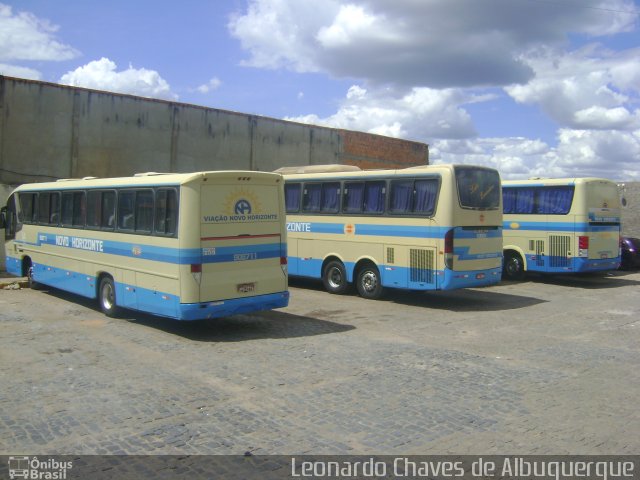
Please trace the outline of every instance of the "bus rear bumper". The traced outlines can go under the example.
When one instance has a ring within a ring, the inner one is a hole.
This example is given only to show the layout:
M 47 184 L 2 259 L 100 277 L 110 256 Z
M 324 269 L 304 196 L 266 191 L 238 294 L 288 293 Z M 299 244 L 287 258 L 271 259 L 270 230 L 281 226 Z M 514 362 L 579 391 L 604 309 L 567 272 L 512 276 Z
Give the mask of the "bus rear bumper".
M 538 264 L 540 257 L 527 255 L 527 270 L 533 272 L 538 272 L 554 274 L 573 273 L 583 273 L 605 271 L 616 270 L 619 266 L 621 261 L 621 257 L 608 258 L 602 259 L 593 259 L 577 257 L 568 258 L 566 257 L 543 257 L 543 264 Z
M 462 288 L 469 288 L 490 286 L 497 284 L 501 281 L 502 271 L 502 267 L 495 268 L 481 271 L 455 271 L 447 269 L 444 270 L 444 277 L 439 285 L 439 289 L 446 290 L 450 290 Z
M 619 267 L 621 260 L 620 256 L 615 258 L 603 259 L 597 259 L 575 258 L 573 263 L 574 263 L 575 272 L 591 272 L 613 270 L 615 270 Z
M 197 320 L 217 318 L 260 311 L 286 307 L 289 302 L 289 291 L 285 291 L 276 293 L 251 297 L 190 304 L 179 304 L 178 320 Z

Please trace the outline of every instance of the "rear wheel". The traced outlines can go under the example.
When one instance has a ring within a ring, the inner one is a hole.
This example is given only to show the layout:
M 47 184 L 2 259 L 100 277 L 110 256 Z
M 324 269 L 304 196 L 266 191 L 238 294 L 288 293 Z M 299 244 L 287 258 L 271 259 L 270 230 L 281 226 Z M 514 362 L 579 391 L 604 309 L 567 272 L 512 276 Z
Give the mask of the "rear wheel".
M 514 280 L 522 280 L 524 277 L 524 263 L 522 257 L 516 252 L 508 252 L 504 254 L 503 276 L 505 279 Z
M 119 310 L 117 306 L 116 299 L 115 285 L 111 277 L 106 276 L 101 279 L 98 292 L 98 299 L 101 310 L 107 317 L 114 317 L 118 314 Z
M 342 262 L 338 261 L 330 261 L 325 267 L 323 271 L 322 279 L 324 287 L 329 293 L 338 294 L 342 294 L 346 292 L 348 288 L 348 286 L 346 270 Z
M 379 270 L 375 265 L 370 264 L 363 267 L 359 270 L 356 283 L 358 292 L 363 298 L 370 299 L 380 299 L 384 290 L 381 281 Z

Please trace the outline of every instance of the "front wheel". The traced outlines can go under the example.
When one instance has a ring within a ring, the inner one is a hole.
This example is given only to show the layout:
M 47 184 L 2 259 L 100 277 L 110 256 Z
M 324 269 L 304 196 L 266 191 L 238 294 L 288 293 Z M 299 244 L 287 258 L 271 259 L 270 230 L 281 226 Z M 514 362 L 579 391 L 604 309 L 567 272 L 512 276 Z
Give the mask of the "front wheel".
M 34 269 L 32 265 L 28 266 L 27 275 L 28 284 L 29 288 L 33 290 L 39 290 L 41 289 L 41 285 L 34 279 Z
M 504 255 L 503 276 L 505 279 L 514 280 L 522 280 L 524 277 L 524 263 L 521 256 L 515 252 L 509 252 Z
M 101 310 L 106 316 L 111 317 L 117 316 L 119 309 L 116 303 L 116 296 L 114 283 L 111 277 L 103 277 L 100 282 L 98 294 L 98 299 Z
M 359 270 L 357 278 L 357 290 L 361 297 L 368 299 L 380 299 L 384 290 L 381 281 L 379 270 L 375 265 L 367 265 Z
M 324 287 L 329 293 L 336 294 L 344 294 L 347 290 L 349 286 L 347 280 L 347 274 L 344 265 L 339 261 L 331 261 L 326 266 L 323 271 L 322 279 Z

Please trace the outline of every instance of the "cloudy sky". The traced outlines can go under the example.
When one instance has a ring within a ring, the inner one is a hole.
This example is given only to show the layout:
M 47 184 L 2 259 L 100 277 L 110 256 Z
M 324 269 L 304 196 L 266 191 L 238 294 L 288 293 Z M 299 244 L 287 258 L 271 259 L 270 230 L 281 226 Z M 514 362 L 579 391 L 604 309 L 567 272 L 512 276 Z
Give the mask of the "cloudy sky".
M 140 0 L 82 1 L 0 0 L 0 74 L 171 100 L 308 123 L 370 132 L 429 143 L 431 163 L 472 163 L 497 167 L 504 178 L 576 176 L 601 176 L 617 180 L 640 180 L 640 3 L 635 0 L 185 0 L 179 2 Z

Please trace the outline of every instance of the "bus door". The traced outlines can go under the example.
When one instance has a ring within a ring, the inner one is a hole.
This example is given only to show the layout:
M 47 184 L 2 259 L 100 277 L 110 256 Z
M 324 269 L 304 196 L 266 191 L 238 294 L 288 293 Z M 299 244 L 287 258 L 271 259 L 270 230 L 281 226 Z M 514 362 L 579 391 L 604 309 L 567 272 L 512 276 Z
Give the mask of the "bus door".
M 262 181 L 256 179 L 235 182 L 229 179 L 227 183 L 201 185 L 201 245 L 202 259 L 200 287 L 200 301 L 249 297 L 287 291 L 286 262 L 286 245 L 282 235 L 283 210 L 280 204 L 280 184 L 271 179 Z

